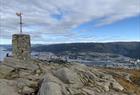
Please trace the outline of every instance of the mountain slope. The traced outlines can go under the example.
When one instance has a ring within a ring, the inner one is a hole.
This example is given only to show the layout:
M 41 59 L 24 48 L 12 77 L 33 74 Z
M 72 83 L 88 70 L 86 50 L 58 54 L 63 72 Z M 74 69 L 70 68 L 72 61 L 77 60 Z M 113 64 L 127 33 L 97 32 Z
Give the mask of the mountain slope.
M 69 52 L 73 53 L 72 52 L 76 53 L 81 52 L 92 52 L 107 53 L 112 53 L 119 54 L 130 57 L 135 58 L 140 58 L 140 52 L 139 54 L 140 48 L 140 42 L 116 42 L 112 43 L 78 43 L 62 44 L 46 45 L 36 45 L 32 47 L 33 52 L 34 51 L 36 51 L 43 52 L 41 51 L 52 52 L 57 54 L 62 53 Z

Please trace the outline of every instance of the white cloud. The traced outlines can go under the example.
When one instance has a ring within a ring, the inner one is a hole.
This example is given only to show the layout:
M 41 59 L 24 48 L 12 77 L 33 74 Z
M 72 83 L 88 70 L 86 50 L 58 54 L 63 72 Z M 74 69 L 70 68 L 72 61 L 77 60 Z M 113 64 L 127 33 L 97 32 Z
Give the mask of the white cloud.
M 0 26 L 0 36 L 7 38 L 13 33 L 17 33 L 18 29 L 18 17 L 16 17 L 15 13 L 20 11 L 23 12 L 24 30 L 25 31 L 32 34 L 34 38 L 35 38 L 37 34 L 38 38 L 42 38 L 42 35 L 44 35 L 48 33 L 51 34 L 71 35 L 70 31 L 75 28 L 84 23 L 98 19 L 98 21 L 95 26 L 100 26 L 113 23 L 114 22 L 127 18 L 139 15 L 140 13 L 140 9 L 139 4 L 140 6 L 140 0 L 68 0 L 19 0 L 0 0 L 0 15 L 1 19 Z M 51 16 L 53 15 L 58 15 L 58 17 L 61 13 L 61 19 L 55 18 Z

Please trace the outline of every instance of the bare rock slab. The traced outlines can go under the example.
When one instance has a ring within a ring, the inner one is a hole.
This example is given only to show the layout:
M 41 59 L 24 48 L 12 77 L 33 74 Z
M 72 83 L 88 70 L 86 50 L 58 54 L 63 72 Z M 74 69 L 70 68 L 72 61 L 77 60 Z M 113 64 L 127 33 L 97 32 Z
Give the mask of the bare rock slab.
M 19 95 L 16 90 L 13 86 L 14 82 L 9 80 L 1 79 L 0 80 L 0 95 Z
M 44 82 L 46 83 L 42 83 L 42 85 L 39 91 L 38 95 L 62 95 L 61 88 L 62 87 L 58 84 L 53 82 Z
M 61 68 L 56 71 L 55 71 L 54 75 L 64 82 L 64 83 L 69 84 L 73 84 L 73 87 L 81 87 L 82 86 L 82 82 L 81 82 L 80 78 L 77 73 L 73 71 L 68 69 L 69 68 L 63 67 L 65 68 Z

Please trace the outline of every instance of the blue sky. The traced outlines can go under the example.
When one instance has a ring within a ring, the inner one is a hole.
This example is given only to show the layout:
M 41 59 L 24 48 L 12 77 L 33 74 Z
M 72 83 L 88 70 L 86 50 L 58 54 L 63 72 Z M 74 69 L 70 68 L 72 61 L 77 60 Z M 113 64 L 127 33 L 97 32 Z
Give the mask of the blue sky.
M 84 24 L 77 28 L 75 31 L 77 34 L 78 35 L 82 37 L 82 36 L 89 37 L 89 40 L 91 37 L 91 43 L 92 41 L 95 42 L 93 41 L 102 42 L 123 41 L 140 41 L 140 16 L 135 16 L 137 17 L 128 18 L 114 23 L 107 25 L 106 25 L 99 27 L 94 27 L 94 21 L 89 23 Z M 85 32 L 81 32 L 81 30 L 85 30 Z
M 29 34 L 30 34 L 32 39 L 31 39 L 33 44 L 44 44 L 65 43 L 88 42 L 107 42 L 130 41 L 140 41 L 140 8 L 139 3 L 140 5 L 140 0 L 87 0 L 86 2 L 83 0 L 72 0 L 68 2 L 66 1 L 68 0 L 54 0 L 56 1 L 50 0 L 15 0 L 0 0 L 1 4 L 0 9 L 0 20 L 1 18 L 0 27 L 0 44 L 11 44 L 12 34 L 19 33 L 19 18 L 14 14 L 17 12 L 22 12 L 23 14 L 23 19 L 24 23 L 23 28 L 24 33 Z

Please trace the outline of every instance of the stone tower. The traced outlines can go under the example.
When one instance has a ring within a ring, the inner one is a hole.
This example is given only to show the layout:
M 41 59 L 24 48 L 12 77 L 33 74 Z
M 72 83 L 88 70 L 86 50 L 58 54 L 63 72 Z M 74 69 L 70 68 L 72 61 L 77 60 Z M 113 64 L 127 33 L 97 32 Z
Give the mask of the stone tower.
M 30 39 L 30 35 L 24 34 L 13 34 L 12 37 L 12 51 L 13 57 L 19 59 L 23 60 L 27 60 L 31 58 L 31 46 Z

